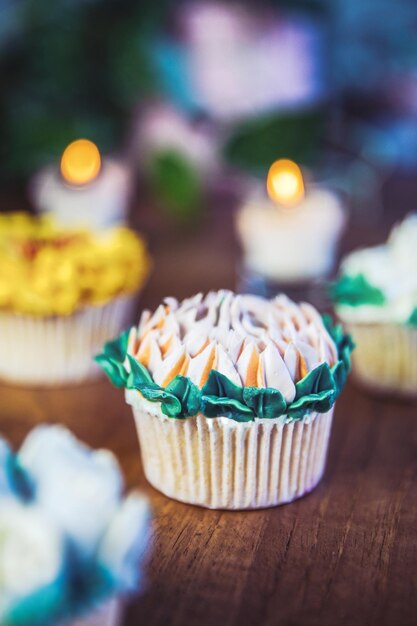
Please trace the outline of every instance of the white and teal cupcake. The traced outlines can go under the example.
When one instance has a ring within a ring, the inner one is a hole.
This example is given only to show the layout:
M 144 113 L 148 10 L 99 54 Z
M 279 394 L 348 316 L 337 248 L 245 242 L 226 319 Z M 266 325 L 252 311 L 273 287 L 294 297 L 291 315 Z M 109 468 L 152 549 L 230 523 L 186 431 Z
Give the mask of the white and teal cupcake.
M 138 327 L 105 346 L 104 353 L 96 358 L 115 385 L 126 388 L 126 400 L 132 407 L 139 437 L 144 470 L 149 482 L 165 494 L 179 500 L 211 508 L 230 509 L 248 509 L 268 507 L 291 501 L 311 491 L 320 481 L 324 470 L 335 403 L 349 372 L 351 341 L 337 328 L 333 328 L 309 303 L 296 304 L 283 295 L 271 300 L 249 295 L 236 295 L 227 290 L 192 297 L 181 302 L 168 297 L 154 313 L 144 312 Z
M 352 252 L 342 261 L 339 278 L 332 288 L 332 295 L 337 314 L 353 337 L 357 346 L 353 358 L 353 372 L 359 381 L 378 391 L 417 396 L 417 214 L 411 214 L 401 223 L 395 226 L 385 244 Z
M 56 426 L 39 426 L 29 435 L 18 453 L 14 454 L 4 440 L 0 440 L 0 623 L 4 626 L 55 626 L 62 623 L 71 626 L 115 626 L 120 623 L 125 594 L 138 588 L 140 581 L 139 563 L 145 551 L 148 508 L 146 500 L 134 493 L 123 499 L 123 481 L 117 461 L 110 452 L 102 450 L 94 452 L 76 440 L 67 429 Z

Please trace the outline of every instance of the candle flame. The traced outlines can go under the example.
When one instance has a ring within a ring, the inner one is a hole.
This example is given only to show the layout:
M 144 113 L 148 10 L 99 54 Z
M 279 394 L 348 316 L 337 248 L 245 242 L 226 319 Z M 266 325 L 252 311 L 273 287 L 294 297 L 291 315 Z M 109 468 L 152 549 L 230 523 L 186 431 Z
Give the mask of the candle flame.
M 95 179 L 99 173 L 101 168 L 101 158 L 100 153 L 96 145 L 92 142 L 86 139 L 79 139 L 69 144 L 63 153 L 60 166 L 62 176 L 68 183 L 76 185 L 83 185 Z
M 268 194 L 272 201 L 285 207 L 289 207 L 293 206 L 302 200 L 304 196 L 304 183 L 301 170 L 295 162 L 287 159 L 280 159 L 273 163 L 269 170 L 267 178 L 267 188 Z

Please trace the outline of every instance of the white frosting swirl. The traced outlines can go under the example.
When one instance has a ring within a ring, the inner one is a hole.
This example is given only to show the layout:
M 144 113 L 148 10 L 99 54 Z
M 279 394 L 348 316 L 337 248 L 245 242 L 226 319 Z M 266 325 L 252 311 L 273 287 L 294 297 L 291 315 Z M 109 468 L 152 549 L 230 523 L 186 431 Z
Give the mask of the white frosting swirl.
M 37 502 L 42 508 L 66 533 L 86 555 L 93 554 L 103 534 L 119 506 L 123 484 L 119 466 L 113 454 L 106 450 L 93 451 L 78 441 L 69 431 L 62 427 L 41 425 L 31 431 L 20 449 L 18 456 L 19 463 L 28 472 L 35 487 Z
M 62 571 L 63 566 L 62 557 L 64 550 L 64 538 L 59 528 L 38 505 L 26 505 L 15 499 L 3 498 L 0 505 L 0 623 L 3 623 L 2 609 L 7 609 L 9 605 L 56 581 Z
M 230 291 L 209 292 L 204 298 L 201 293 L 180 303 L 175 298 L 169 298 L 152 314 L 148 311 L 143 312 L 138 328 L 133 328 L 129 336 L 128 353 L 148 368 L 156 383 L 164 387 L 178 374 L 185 375 L 201 388 L 205 384 L 212 368 L 225 375 L 237 385 L 275 388 L 281 391 L 287 401 L 291 402 L 295 395 L 295 383 L 320 363 L 327 362 L 331 365 L 337 361 L 337 350 L 323 323 L 320 314 L 310 305 L 302 302 L 299 306 L 282 294 L 271 301 L 252 295 L 236 295 Z
M 354 306 L 340 305 L 336 307 L 339 315 L 345 322 L 392 322 L 405 323 L 417 305 L 417 274 L 415 270 L 417 266 L 417 213 L 406 216 L 405 220 L 393 228 L 386 244 L 354 251 L 343 260 L 340 274 L 353 277 L 362 274 L 371 285 L 380 289 L 385 297 L 385 303 L 381 305 L 358 305 Z

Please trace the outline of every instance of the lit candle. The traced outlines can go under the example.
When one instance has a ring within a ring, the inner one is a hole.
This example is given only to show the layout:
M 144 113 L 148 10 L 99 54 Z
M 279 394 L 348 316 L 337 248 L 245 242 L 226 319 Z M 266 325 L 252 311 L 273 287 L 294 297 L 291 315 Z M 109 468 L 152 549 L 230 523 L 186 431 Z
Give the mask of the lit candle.
M 101 158 L 100 153 L 96 145 L 91 141 L 84 139 L 80 139 L 71 143 L 65 150 L 62 156 L 60 167 L 61 173 L 65 181 L 70 184 L 77 185 L 84 185 L 94 180 L 101 170 Z
M 55 166 L 48 166 L 36 174 L 31 183 L 31 189 L 34 205 L 39 212 L 51 213 L 62 226 L 77 226 L 98 229 L 125 222 L 131 191 L 131 171 L 122 163 L 114 159 L 102 158 L 96 145 L 87 139 L 78 139 L 67 146 L 62 155 L 59 168 Z
M 237 214 L 237 228 L 244 252 L 245 267 L 250 271 L 268 280 L 280 283 L 301 283 L 327 275 L 331 270 L 335 260 L 336 246 L 345 224 L 345 212 L 337 195 L 328 189 L 314 185 L 305 185 L 301 168 L 295 163 L 287 159 L 280 159 L 270 166 L 267 178 L 266 188 L 250 195 Z
M 278 205 L 285 207 L 292 207 L 301 201 L 305 197 L 304 182 L 300 168 L 296 163 L 287 159 L 280 159 L 272 164 L 269 170 L 267 178 L 267 189 L 270 199 Z

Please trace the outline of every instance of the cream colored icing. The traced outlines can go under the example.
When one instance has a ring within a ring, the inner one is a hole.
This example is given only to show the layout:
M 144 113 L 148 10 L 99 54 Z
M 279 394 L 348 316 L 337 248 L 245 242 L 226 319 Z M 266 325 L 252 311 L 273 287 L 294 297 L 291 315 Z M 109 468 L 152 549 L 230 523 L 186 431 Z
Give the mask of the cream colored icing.
M 333 267 L 337 243 L 345 224 L 345 214 L 338 197 L 329 190 L 321 188 L 309 188 L 305 197 L 297 206 L 282 210 L 266 197 L 265 192 L 252 196 L 242 207 L 238 213 L 236 225 L 243 246 L 246 267 L 269 279 L 286 282 L 306 280 L 326 275 Z
M 148 312 L 143 313 L 138 327 L 131 330 L 128 345 L 128 353 L 148 368 L 156 383 L 164 387 L 178 374 L 185 375 L 201 388 L 205 384 L 212 369 L 219 371 L 236 384 L 243 386 L 272 387 L 280 390 L 287 401 L 291 402 L 295 395 L 295 383 L 320 363 L 327 362 L 331 365 L 337 361 L 337 349 L 326 329 L 319 313 L 308 303 L 295 304 L 283 294 L 270 301 L 251 295 L 236 295 L 231 291 L 222 290 L 205 295 L 198 294 L 181 302 L 169 297 L 152 313 Z
M 358 305 L 354 306 L 338 305 L 336 309 L 339 316 L 346 322 L 372 323 L 377 322 L 391 322 L 406 323 L 417 304 L 417 214 L 410 214 L 400 223 L 394 226 L 386 243 L 378 246 L 358 250 L 351 253 L 342 261 L 340 274 L 353 277 L 361 273 L 372 286 L 379 288 L 383 292 L 386 302 L 382 305 Z

